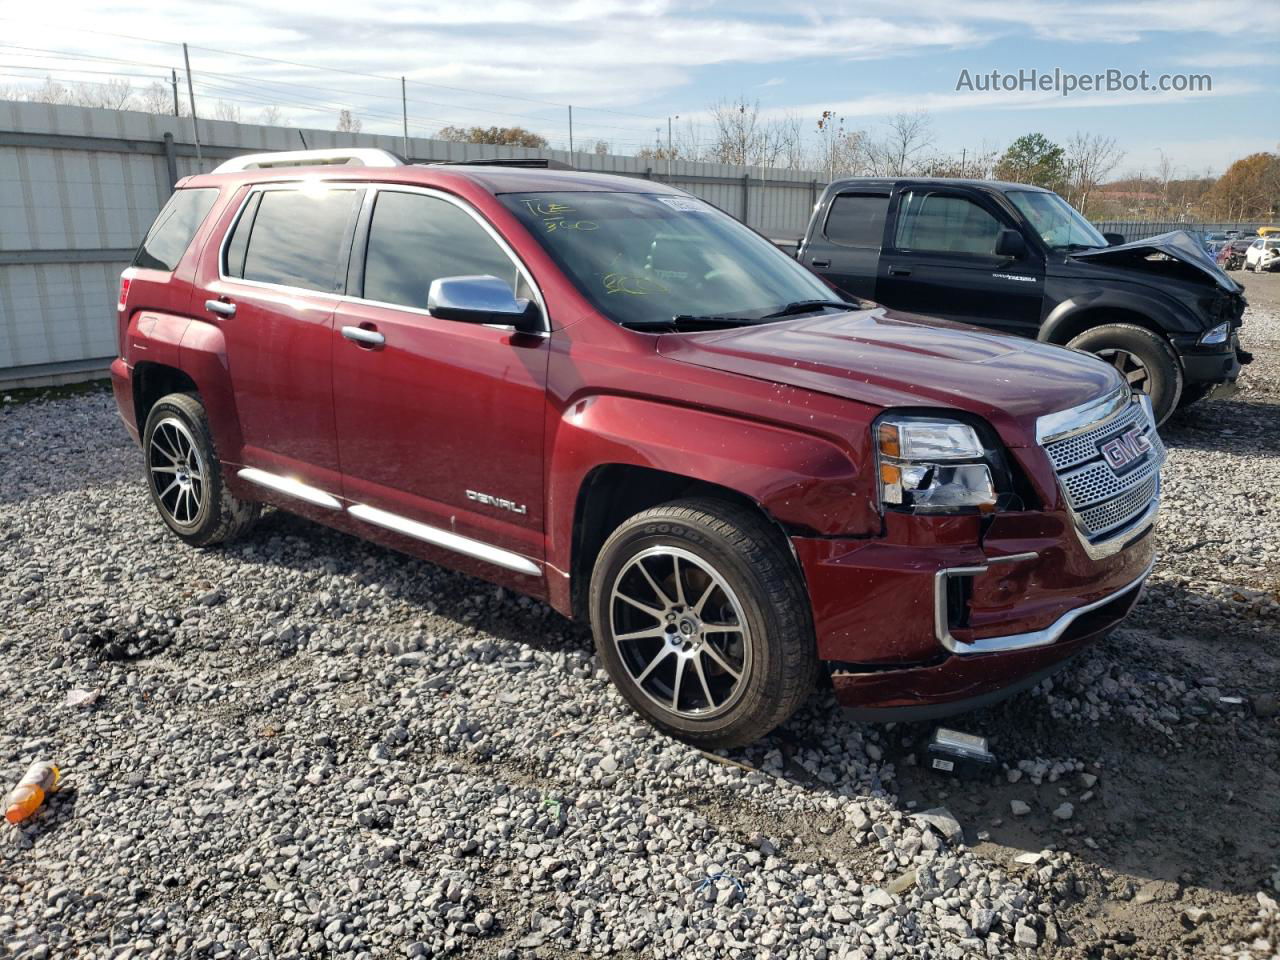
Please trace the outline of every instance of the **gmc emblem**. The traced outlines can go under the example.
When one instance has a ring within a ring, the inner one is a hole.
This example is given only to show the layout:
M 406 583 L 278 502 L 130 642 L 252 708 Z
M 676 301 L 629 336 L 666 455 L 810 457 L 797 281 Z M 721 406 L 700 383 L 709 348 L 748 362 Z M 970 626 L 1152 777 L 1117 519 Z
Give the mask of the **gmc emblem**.
M 1135 426 L 1127 431 L 1110 439 L 1099 445 L 1099 449 L 1105 460 L 1115 473 L 1120 474 L 1140 460 L 1151 448 L 1151 442 L 1144 436 L 1141 427 Z

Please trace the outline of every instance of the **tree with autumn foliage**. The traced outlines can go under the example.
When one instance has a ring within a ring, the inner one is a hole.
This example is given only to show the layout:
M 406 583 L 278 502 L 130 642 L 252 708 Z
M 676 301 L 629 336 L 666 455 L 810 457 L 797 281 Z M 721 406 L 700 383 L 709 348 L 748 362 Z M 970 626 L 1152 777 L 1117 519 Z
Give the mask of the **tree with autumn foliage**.
M 482 127 L 476 126 L 468 127 L 446 126 L 438 131 L 436 135 L 437 139 L 455 142 L 473 143 L 536 148 L 545 148 L 549 145 L 545 137 L 521 127 Z
M 1205 204 L 1219 216 L 1229 220 L 1273 217 L 1280 206 L 1280 154 L 1259 152 L 1235 161 L 1217 181 L 1205 197 Z

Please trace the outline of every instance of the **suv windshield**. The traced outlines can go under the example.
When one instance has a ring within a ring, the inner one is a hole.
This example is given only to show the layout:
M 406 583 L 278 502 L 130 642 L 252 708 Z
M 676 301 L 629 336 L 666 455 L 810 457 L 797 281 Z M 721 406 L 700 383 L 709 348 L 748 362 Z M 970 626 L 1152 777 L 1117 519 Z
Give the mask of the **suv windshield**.
M 1068 252 L 1075 250 L 1099 248 L 1108 246 L 1106 239 L 1080 214 L 1057 194 L 1043 191 L 1009 190 L 1006 194 L 1048 246 L 1053 249 Z
M 501 195 L 502 203 L 519 218 L 586 297 L 607 317 L 627 327 L 671 327 L 685 321 L 715 323 L 748 323 L 847 305 L 824 283 L 769 242 L 708 204 L 688 196 L 601 192 L 556 192 Z

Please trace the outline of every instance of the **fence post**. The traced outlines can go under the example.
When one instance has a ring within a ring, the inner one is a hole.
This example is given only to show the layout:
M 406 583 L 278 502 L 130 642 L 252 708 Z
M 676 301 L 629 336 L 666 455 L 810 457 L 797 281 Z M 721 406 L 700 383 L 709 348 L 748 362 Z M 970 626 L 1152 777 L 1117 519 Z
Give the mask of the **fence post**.
M 742 203 L 742 214 L 741 219 L 744 224 L 749 222 L 750 183 L 751 179 L 749 174 L 744 174 L 742 178 L 742 188 L 743 192 Z
M 653 172 L 652 167 L 646 167 L 644 174 L 644 179 L 649 180 L 653 180 Z
M 810 204 L 811 208 L 816 206 L 818 193 L 818 181 L 814 179 L 810 181 Z
M 165 132 L 163 136 L 165 157 L 169 181 L 169 190 L 171 195 L 178 180 L 177 160 L 174 136 L 171 132 Z

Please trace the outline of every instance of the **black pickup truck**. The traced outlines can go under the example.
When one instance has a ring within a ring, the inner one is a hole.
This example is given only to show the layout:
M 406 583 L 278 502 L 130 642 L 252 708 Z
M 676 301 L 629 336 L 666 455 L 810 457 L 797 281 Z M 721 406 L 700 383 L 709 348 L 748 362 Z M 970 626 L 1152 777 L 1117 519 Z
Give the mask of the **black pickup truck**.
M 1245 306 L 1242 288 L 1225 274 L 1190 235 L 1179 231 L 1131 243 L 1116 234 L 1103 235 L 1055 192 L 1022 184 L 977 180 L 856 178 L 832 182 L 822 194 L 796 255 L 801 262 L 850 295 L 897 309 L 996 329 L 1092 352 L 1119 368 L 1135 390 L 1150 394 L 1159 423 L 1177 408 L 1232 386 L 1250 356 L 1238 347 L 1238 331 Z

